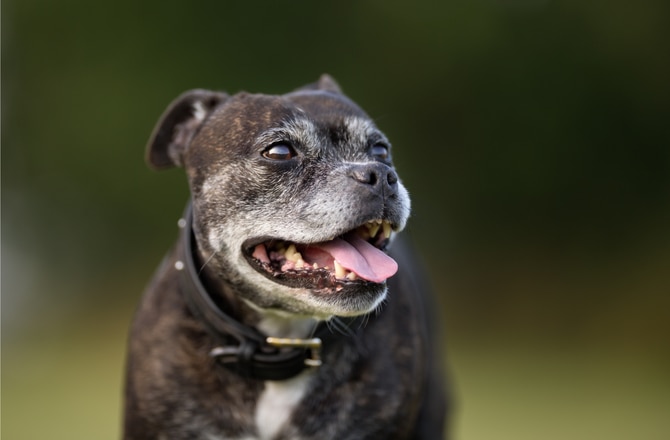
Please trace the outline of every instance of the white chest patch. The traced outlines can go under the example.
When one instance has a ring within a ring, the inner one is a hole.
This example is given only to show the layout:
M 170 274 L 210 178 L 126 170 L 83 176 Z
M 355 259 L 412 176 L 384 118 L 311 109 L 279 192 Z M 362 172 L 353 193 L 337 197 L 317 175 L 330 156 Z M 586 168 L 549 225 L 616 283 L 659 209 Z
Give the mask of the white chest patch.
M 270 440 L 275 437 L 282 427 L 286 424 L 293 412 L 296 406 L 303 397 L 307 390 L 312 375 L 312 371 L 306 371 L 295 377 L 284 381 L 266 381 L 264 390 L 260 396 L 256 406 L 255 421 L 259 435 L 260 440 Z

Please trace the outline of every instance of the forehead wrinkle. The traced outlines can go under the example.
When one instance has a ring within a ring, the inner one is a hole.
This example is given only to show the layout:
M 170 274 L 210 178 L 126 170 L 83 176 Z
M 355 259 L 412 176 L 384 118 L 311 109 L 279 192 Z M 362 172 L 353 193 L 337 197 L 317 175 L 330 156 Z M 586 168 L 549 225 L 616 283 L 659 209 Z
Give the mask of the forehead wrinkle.
M 341 144 L 340 147 L 347 157 L 358 160 L 367 158 L 367 149 L 371 141 L 385 140 L 385 137 L 370 119 L 358 116 L 350 116 L 343 116 L 338 124 L 341 138 L 339 140 Z
M 347 116 L 342 119 L 349 129 L 351 131 L 364 132 L 369 134 L 377 131 L 377 128 L 373 122 L 369 119 L 356 116 Z
M 348 140 L 353 144 L 364 147 L 368 145 L 371 141 L 376 141 L 383 140 L 388 142 L 383 134 L 370 119 L 352 116 L 343 118 L 343 123 L 346 129 L 348 136 Z

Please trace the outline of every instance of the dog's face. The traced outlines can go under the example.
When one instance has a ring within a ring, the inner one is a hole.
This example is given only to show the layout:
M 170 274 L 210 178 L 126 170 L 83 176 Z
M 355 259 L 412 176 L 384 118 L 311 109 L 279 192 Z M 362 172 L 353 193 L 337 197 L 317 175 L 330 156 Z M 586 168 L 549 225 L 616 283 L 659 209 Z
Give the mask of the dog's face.
M 386 294 L 386 281 L 398 267 L 384 252 L 394 233 L 403 228 L 409 215 L 409 197 L 392 166 L 389 142 L 364 112 L 342 94 L 331 78 L 325 76 L 317 83 L 283 96 L 240 94 L 232 96 L 208 91 L 188 91 L 170 106 L 157 126 L 149 146 L 149 162 L 158 168 L 179 165 L 186 169 L 192 194 L 195 233 L 203 263 L 232 290 L 256 307 L 321 318 L 357 315 L 371 311 L 382 302 Z

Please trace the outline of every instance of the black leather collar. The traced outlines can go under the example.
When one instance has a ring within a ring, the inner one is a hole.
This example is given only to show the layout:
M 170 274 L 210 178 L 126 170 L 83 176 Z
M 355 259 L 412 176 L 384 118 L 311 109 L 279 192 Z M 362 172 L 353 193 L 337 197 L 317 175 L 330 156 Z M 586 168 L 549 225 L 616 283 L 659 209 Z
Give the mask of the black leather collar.
M 315 332 L 315 337 L 310 339 L 291 339 L 267 337 L 254 328 L 246 326 L 224 312 L 213 300 L 199 276 L 195 253 L 196 245 L 192 227 L 192 210 L 189 202 L 184 217 L 178 223 L 182 230 L 175 267 L 179 273 L 179 285 L 189 308 L 195 317 L 205 324 L 208 331 L 215 340 L 222 345 L 211 350 L 210 355 L 215 358 L 224 366 L 246 377 L 262 380 L 284 380 L 296 376 L 307 368 L 314 368 L 321 365 L 320 352 L 322 344 L 331 344 L 345 335 L 336 334 L 323 323 L 319 324 Z M 360 329 L 367 316 L 348 319 L 338 318 L 338 330 L 342 331 L 340 323 L 345 325 L 344 331 L 353 334 L 356 329 Z

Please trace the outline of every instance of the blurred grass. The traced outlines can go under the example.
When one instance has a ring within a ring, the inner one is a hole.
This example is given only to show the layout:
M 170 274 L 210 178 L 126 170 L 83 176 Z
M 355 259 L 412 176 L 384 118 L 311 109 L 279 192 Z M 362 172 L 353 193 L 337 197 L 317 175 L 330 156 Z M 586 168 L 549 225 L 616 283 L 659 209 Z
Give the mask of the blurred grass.
M 45 439 L 118 439 L 120 435 L 120 415 L 125 338 L 130 314 L 123 310 L 119 316 L 73 317 L 69 323 L 34 331 L 30 338 L 3 345 L 2 410 L 2 437 L 6 439 L 24 440 Z
M 451 350 L 458 406 L 455 419 L 456 439 L 465 440 L 505 439 L 514 440 L 560 440 L 635 439 L 658 440 L 666 438 L 670 429 L 670 379 L 662 363 L 647 362 L 634 354 L 583 348 L 568 348 L 558 349 L 550 345 L 517 347 L 501 344 L 497 347 L 477 346 Z
M 557 440 L 632 439 L 663 440 L 670 431 L 670 380 L 667 362 L 629 351 L 558 345 L 551 342 L 519 345 L 508 339 L 492 336 L 486 344 L 457 338 L 449 347 L 449 365 L 454 388 L 455 409 L 452 418 L 452 431 L 456 440 Z M 2 418 L 2 438 L 15 440 L 50 439 L 54 440 L 119 439 L 121 422 L 121 396 L 127 326 L 133 307 L 107 310 L 100 316 L 76 316 L 57 326 L 49 326 L 33 332 L 31 338 L 3 345 Z

